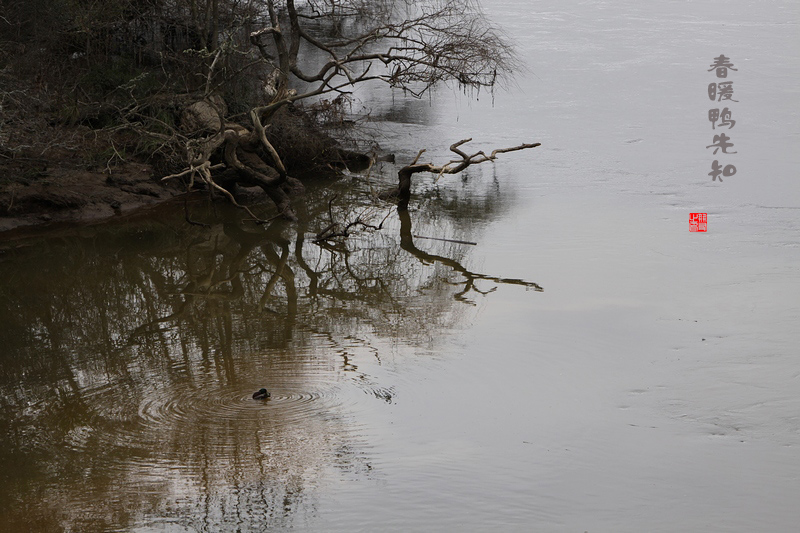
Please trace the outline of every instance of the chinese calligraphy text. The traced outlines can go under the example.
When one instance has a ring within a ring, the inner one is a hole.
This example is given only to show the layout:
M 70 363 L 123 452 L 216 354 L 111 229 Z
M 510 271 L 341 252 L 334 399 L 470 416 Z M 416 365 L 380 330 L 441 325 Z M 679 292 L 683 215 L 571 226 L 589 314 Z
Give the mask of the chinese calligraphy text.
M 719 81 L 708 84 L 708 96 L 711 101 L 718 102 L 739 102 L 733 98 L 734 92 L 733 81 Z M 716 130 L 717 126 L 730 130 L 736 125 L 736 121 L 732 117 L 733 113 L 730 107 L 708 109 L 708 119 L 712 126 L 712 130 Z M 712 143 L 706 146 L 706 150 L 713 148 L 712 154 L 716 155 L 720 152 L 725 155 L 736 154 L 732 149 L 734 145 L 730 136 L 724 133 L 713 135 Z M 713 59 L 708 72 L 714 71 L 717 79 L 726 79 L 730 71 L 737 71 L 730 59 L 723 54 Z M 707 174 L 712 177 L 712 181 L 723 181 L 722 177 L 729 177 L 736 174 L 736 167 L 732 164 L 723 164 L 715 158 L 711 165 L 711 171 Z

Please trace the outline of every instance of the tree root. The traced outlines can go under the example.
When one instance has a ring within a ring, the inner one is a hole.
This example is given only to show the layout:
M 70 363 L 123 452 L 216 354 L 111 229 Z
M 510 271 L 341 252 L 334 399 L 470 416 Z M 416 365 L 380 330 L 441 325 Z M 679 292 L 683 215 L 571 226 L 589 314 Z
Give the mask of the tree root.
M 254 131 L 250 131 L 240 125 L 224 122 L 219 109 L 219 130 L 211 136 L 199 141 L 188 141 L 186 147 L 189 167 L 181 172 L 164 177 L 161 181 L 189 176 L 188 189 L 193 188 L 196 178 L 206 184 L 210 190 L 219 191 L 236 207 L 246 210 L 251 217 L 259 223 L 267 222 L 255 215 L 249 208 L 238 203 L 231 192 L 233 185 L 258 186 L 268 195 L 278 208 L 280 216 L 293 220 L 297 218 L 291 206 L 291 195 L 302 194 L 304 189 L 301 183 L 286 174 L 286 170 L 277 152 L 267 139 L 257 108 L 250 114 L 254 124 Z M 213 177 L 212 172 L 221 169 L 229 169 L 234 171 L 233 176 L 228 172 L 229 179 L 226 187 L 221 186 Z M 263 147 L 273 160 L 274 167 L 267 164 L 257 153 L 258 147 Z M 224 163 L 210 164 L 211 156 L 221 147 Z M 212 109 L 216 109 L 212 101 L 208 100 L 203 102 Z

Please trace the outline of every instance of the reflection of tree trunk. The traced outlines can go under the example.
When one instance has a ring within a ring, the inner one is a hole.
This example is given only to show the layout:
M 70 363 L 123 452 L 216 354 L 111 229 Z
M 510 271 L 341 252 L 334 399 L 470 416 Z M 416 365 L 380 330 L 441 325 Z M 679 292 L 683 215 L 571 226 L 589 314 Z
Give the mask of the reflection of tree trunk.
M 267 300 L 271 295 L 272 290 L 279 279 L 283 280 L 287 298 L 287 313 L 285 327 L 286 339 L 291 338 L 297 313 L 298 303 L 298 295 L 295 283 L 295 277 L 293 272 L 287 263 L 290 255 L 289 245 L 289 241 L 283 240 L 279 243 L 282 251 L 280 258 L 269 243 L 262 247 L 262 251 L 269 262 L 277 269 L 268 282 L 260 303 L 262 309 L 265 305 Z
M 231 312 L 228 303 L 242 300 L 247 295 L 246 280 L 253 274 L 273 272 L 266 283 L 259 306 L 262 311 L 272 296 L 273 289 L 282 280 L 286 294 L 286 313 L 285 328 L 286 338 L 291 338 L 298 311 L 298 293 L 294 274 L 289 263 L 291 242 L 281 236 L 286 222 L 276 218 L 264 231 L 254 232 L 245 231 L 237 224 L 223 224 L 224 237 L 217 236 L 218 243 L 210 250 L 203 249 L 196 261 L 187 255 L 185 272 L 188 279 L 181 293 L 182 301 L 173 307 L 173 312 L 161 317 L 153 310 L 151 319 L 135 328 L 130 335 L 128 342 L 132 343 L 140 336 L 164 333 L 161 324 L 172 322 L 177 323 L 196 320 L 202 316 L 195 313 L 200 305 L 207 306 L 202 317 L 212 321 L 223 320 L 202 326 L 197 338 L 203 338 L 216 324 L 217 328 L 218 347 L 224 357 L 232 350 L 232 326 L 229 322 Z M 260 249 L 269 266 L 255 258 L 254 250 Z M 169 293 L 168 289 L 157 284 L 156 291 L 160 296 Z M 280 257 L 275 250 L 275 245 L 281 248 Z M 203 354 L 210 353 L 204 344 Z M 155 296 L 148 300 L 159 301 L 159 297 Z M 197 262 L 199 268 L 191 268 Z M 221 255 L 222 261 L 216 260 Z
M 297 231 L 297 235 L 295 243 L 295 257 L 297 262 L 309 278 L 308 295 L 313 297 L 317 295 L 319 275 L 308 265 L 303 256 L 304 236 L 307 229 L 306 217 L 303 217 L 303 222 L 298 225 Z
M 56 361 L 61 371 L 60 376 L 60 380 L 66 381 L 69 385 L 72 393 L 76 395 L 80 394 L 80 387 L 76 381 L 74 372 L 67 359 L 65 352 L 66 343 L 62 340 L 60 332 L 64 330 L 60 324 L 56 324 L 53 319 L 53 308 L 48 305 L 43 316 L 43 325 L 50 343 L 49 350 L 52 360 Z M 71 311 L 67 316 L 76 316 Z
M 402 168 L 398 173 L 399 182 L 398 189 L 398 211 L 403 212 L 407 210 L 410 198 L 411 178 L 414 172 L 409 165 Z M 401 235 L 402 237 L 402 230 Z
M 214 356 L 217 367 L 222 369 L 225 373 L 225 377 L 231 382 L 235 382 L 236 374 L 236 365 L 234 364 L 233 339 L 233 328 L 230 307 L 227 302 L 222 302 L 220 312 L 216 315 L 218 332 L 217 336 L 219 340 L 218 349 L 214 351 Z
M 419 259 L 423 262 L 437 262 L 449 267 L 464 276 L 466 280 L 464 290 L 457 294 L 455 298 L 459 299 L 465 294 L 471 290 L 477 290 L 474 286 L 475 280 L 487 280 L 502 284 L 521 285 L 539 292 L 543 291 L 543 288 L 536 283 L 519 279 L 507 278 L 501 278 L 472 272 L 468 270 L 456 260 L 442 256 L 434 255 L 423 251 L 416 247 L 413 241 L 411 216 L 407 209 L 398 208 L 398 212 L 401 224 L 400 231 L 401 243 L 400 241 L 401 248 Z

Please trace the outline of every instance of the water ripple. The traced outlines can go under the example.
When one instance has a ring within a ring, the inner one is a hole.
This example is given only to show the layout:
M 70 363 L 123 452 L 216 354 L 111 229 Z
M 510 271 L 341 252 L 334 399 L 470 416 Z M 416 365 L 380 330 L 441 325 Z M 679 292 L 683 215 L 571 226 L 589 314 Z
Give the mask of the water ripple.
M 253 400 L 251 390 L 231 389 L 204 390 L 200 394 L 195 388 L 178 391 L 168 389 L 151 393 L 138 406 L 138 416 L 145 425 L 153 427 L 175 424 L 188 423 L 205 426 L 222 424 L 226 422 L 241 422 L 249 420 L 260 420 L 272 414 L 279 415 L 280 424 L 288 424 L 326 413 L 342 406 L 335 388 L 296 392 L 276 390 L 271 391 L 271 397 L 266 400 Z

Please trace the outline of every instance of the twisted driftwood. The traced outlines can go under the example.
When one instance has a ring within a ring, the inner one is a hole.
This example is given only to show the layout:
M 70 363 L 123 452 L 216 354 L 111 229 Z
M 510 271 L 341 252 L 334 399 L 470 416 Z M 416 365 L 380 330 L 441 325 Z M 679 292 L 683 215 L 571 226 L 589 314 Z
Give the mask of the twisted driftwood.
M 419 159 L 425 151 L 425 149 L 420 150 L 412 163 L 400 169 L 398 173 L 399 182 L 398 187 L 381 196 L 386 197 L 396 197 L 398 201 L 398 209 L 403 210 L 407 209 L 410 198 L 411 179 L 414 173 L 425 172 L 437 174 L 437 179 L 444 174 L 457 174 L 472 165 L 495 160 L 498 154 L 503 153 L 538 147 L 542 143 L 522 144 L 514 147 L 494 149 L 489 156 L 482 151 L 469 155 L 458 148 L 471 141 L 470 137 L 459 141 L 450 146 L 450 150 L 461 158 L 452 160 L 443 165 L 438 166 L 431 163 L 418 163 Z

